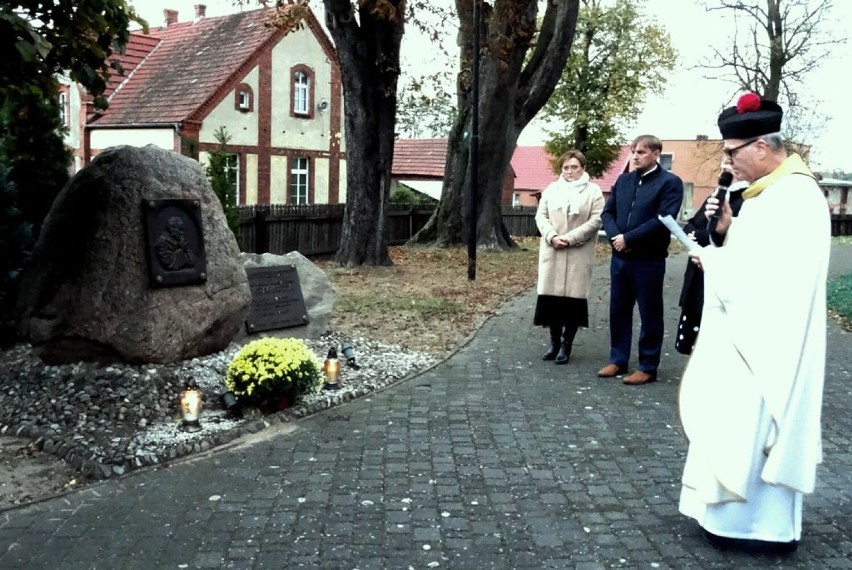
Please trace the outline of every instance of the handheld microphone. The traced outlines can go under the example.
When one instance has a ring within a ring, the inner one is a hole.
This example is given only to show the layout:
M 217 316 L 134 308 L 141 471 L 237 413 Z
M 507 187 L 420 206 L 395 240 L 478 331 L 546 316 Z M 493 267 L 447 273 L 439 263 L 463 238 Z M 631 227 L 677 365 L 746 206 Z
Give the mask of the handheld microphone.
M 723 171 L 718 178 L 717 187 L 715 191 L 715 196 L 718 200 L 718 207 L 709 218 L 707 228 L 708 232 L 712 233 L 716 231 L 716 226 L 719 220 L 722 209 L 727 195 L 727 191 L 733 180 L 733 174 L 728 171 Z

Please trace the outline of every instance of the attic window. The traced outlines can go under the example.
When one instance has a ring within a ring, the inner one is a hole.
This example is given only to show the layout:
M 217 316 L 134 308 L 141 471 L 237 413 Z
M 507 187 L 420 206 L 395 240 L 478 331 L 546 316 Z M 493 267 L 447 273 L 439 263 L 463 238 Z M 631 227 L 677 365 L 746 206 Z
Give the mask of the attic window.
M 253 92 L 250 86 L 246 84 L 240 84 L 235 91 L 235 109 L 242 112 L 253 112 Z

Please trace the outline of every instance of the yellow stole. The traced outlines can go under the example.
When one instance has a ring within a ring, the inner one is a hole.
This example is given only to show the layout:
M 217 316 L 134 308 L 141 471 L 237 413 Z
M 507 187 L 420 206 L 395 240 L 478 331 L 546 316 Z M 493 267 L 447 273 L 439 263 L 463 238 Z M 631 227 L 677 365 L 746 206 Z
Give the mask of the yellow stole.
M 794 153 L 789 156 L 773 171 L 769 174 L 759 179 L 753 183 L 744 191 L 743 196 L 745 200 L 758 196 L 763 190 L 783 177 L 792 174 L 804 174 L 815 179 L 814 175 L 799 155 Z

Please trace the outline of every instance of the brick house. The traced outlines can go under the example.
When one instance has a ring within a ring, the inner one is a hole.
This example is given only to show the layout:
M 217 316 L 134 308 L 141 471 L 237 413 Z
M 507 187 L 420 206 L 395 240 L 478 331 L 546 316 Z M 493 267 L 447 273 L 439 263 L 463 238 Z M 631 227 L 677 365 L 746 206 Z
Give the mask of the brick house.
M 514 201 L 516 205 L 527 206 L 537 206 L 542 191 L 559 176 L 553 169 L 553 162 L 555 158 L 548 154 L 543 146 L 525 146 L 516 148 L 511 161 L 516 176 L 514 182 Z M 629 165 L 630 151 L 629 147 L 622 147 L 618 155 L 601 177 L 593 178 L 590 181 L 600 186 L 606 197 L 617 176 L 627 171 Z
M 436 199 L 440 198 L 444 174 L 447 144 L 447 139 L 399 139 L 395 141 L 391 191 L 402 186 L 407 187 Z M 551 162 L 552 158 L 545 150 L 543 146 L 520 146 L 515 149 L 504 181 L 501 199 L 501 204 L 515 206 L 537 206 L 540 193 L 558 176 L 553 171 Z M 630 149 L 624 146 L 603 177 L 591 180 L 600 185 L 606 194 L 617 176 L 627 171 Z
M 131 34 L 125 53 L 119 56 L 124 74 L 113 74 L 105 92 L 110 104 L 106 112 L 96 112 L 91 97 L 78 86 L 65 81 L 59 98 L 65 120 L 70 129 L 65 141 L 74 153 L 73 171 L 79 169 L 105 148 L 117 145 L 153 145 L 192 156 L 205 163 L 208 153 L 219 148 L 213 132 L 223 126 L 231 139 L 226 148 L 236 179 L 239 204 L 272 203 L 308 204 L 345 202 L 345 148 L 342 119 L 342 85 L 337 57 L 330 40 L 312 13 L 304 22 L 304 28 L 287 33 L 265 25 L 272 9 L 261 9 L 213 18 L 205 17 L 205 5 L 196 5 L 195 19 L 179 23 L 177 10 L 164 10 L 165 26 Z
M 436 139 L 397 139 L 394 144 L 394 153 L 391 178 L 391 193 L 398 188 L 405 187 L 439 201 L 441 195 L 445 168 L 447 147 L 448 141 L 444 137 Z M 504 181 L 501 199 L 502 204 L 512 205 L 514 172 L 510 169 Z
M 663 148 L 660 158 L 661 166 L 679 176 L 684 181 L 684 199 L 680 217 L 690 217 L 694 211 L 715 188 L 717 183 L 723 154 L 721 140 L 711 140 L 703 135 L 691 140 L 661 140 Z M 534 204 L 535 196 L 557 177 L 550 165 L 551 158 L 542 147 L 518 147 L 512 160 L 517 177 L 515 181 L 514 192 L 521 195 L 520 200 L 522 205 Z M 618 157 L 611 163 L 604 175 L 591 181 L 600 186 L 606 198 L 618 176 L 630 170 L 630 146 L 623 146 L 620 150 Z

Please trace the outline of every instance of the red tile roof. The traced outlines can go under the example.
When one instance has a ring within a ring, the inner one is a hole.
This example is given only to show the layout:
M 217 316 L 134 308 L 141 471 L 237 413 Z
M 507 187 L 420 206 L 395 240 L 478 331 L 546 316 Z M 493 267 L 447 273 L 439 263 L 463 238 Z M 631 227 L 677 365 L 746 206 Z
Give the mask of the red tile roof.
M 133 78 L 114 93 L 108 110 L 95 121 L 96 125 L 122 125 L 179 122 L 192 116 L 214 95 L 219 87 L 240 71 L 243 64 L 249 61 L 263 44 L 274 36 L 284 35 L 280 31 L 265 26 L 269 11 L 261 9 L 219 17 L 204 18 L 196 22 L 184 22 L 150 30 L 151 41 L 157 42 L 144 61 L 135 67 Z
M 413 177 L 435 177 L 443 179 L 447 147 L 447 139 L 396 139 L 394 146 L 394 154 L 392 168 L 393 175 L 398 178 Z
M 135 69 L 143 60 L 156 46 L 160 41 L 159 39 L 149 35 L 145 35 L 139 32 L 131 32 L 128 42 L 125 48 L 125 53 L 121 54 L 114 54 L 113 59 L 117 59 L 120 63 L 122 67 L 123 73 L 116 71 L 111 72 L 104 94 L 105 97 L 110 97 L 120 85 L 132 75 Z
M 631 151 L 630 146 L 622 146 L 617 157 L 609 166 L 606 172 L 600 177 L 591 179 L 591 181 L 599 186 L 604 193 L 609 193 L 619 175 L 628 171 Z
M 557 178 L 557 174 L 553 171 L 552 162 L 554 158 L 547 152 L 543 146 L 518 146 L 515 150 L 511 160 L 511 164 L 516 176 L 514 183 L 515 190 L 542 191 Z
M 395 178 L 415 177 L 434 178 L 443 179 L 447 144 L 447 139 L 398 139 L 395 141 L 392 173 Z M 511 160 L 511 166 L 515 173 L 514 189 L 521 191 L 542 191 L 558 177 L 553 171 L 551 164 L 552 157 L 548 154 L 543 146 L 521 146 L 516 148 Z M 624 146 L 602 177 L 590 180 L 599 185 L 604 192 L 609 192 L 618 176 L 627 171 L 630 157 L 630 146 Z

